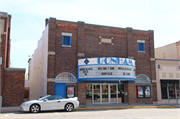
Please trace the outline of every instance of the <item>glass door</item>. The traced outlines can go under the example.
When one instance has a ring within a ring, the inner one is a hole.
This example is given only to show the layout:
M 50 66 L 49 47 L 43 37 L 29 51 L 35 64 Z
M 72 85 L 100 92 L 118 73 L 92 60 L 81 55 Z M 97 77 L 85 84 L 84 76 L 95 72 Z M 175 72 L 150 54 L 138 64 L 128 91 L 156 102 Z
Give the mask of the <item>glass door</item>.
M 117 102 L 117 85 L 110 85 L 110 102 Z
M 102 102 L 109 102 L 109 99 L 108 96 L 109 98 L 108 93 L 109 95 L 108 91 L 109 93 L 108 89 L 108 85 L 106 84 L 104 84 L 100 87 L 102 87 Z
M 176 99 L 176 95 L 175 97 L 176 94 L 175 89 L 175 84 L 173 83 L 169 83 L 169 99 Z
M 94 84 L 93 87 L 93 102 L 96 103 L 100 103 L 100 84 Z
M 118 84 L 118 103 L 124 103 L 125 102 L 124 99 L 124 85 L 122 84 Z
M 122 84 L 92 84 L 92 85 L 87 85 L 86 94 L 86 99 L 87 97 L 86 102 L 87 102 L 91 103 L 88 99 L 92 99 L 92 102 L 93 103 L 124 103 L 124 85 Z M 91 97 L 91 86 L 92 86 L 92 98 Z
M 92 102 L 92 84 L 86 84 L 86 104 L 91 104 Z

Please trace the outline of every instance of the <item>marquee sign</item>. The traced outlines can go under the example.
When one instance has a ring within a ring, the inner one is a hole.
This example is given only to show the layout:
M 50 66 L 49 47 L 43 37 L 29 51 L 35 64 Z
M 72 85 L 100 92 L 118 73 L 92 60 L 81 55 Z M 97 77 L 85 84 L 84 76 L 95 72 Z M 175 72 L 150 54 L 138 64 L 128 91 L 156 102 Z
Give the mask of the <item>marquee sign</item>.
M 135 71 L 136 69 L 135 64 L 135 60 L 124 58 L 107 57 L 103 57 L 101 58 L 95 58 L 79 59 L 78 62 L 78 79 L 113 79 L 127 79 L 125 80 L 132 79 L 136 80 L 136 75 Z

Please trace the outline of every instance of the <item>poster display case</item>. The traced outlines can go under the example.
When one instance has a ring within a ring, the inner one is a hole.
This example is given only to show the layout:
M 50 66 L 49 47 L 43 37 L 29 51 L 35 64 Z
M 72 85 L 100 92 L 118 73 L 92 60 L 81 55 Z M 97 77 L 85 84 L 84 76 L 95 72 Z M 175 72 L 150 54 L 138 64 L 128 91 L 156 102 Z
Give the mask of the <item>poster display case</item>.
M 75 96 L 75 86 L 66 86 L 66 96 L 67 98 L 71 98 Z

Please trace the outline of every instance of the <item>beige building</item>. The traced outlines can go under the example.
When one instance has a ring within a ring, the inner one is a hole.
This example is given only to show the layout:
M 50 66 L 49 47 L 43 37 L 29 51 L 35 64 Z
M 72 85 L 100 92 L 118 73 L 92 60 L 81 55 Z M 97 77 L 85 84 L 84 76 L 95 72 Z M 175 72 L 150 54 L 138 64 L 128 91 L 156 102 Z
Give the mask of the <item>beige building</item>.
M 180 103 L 180 97 L 179 92 L 180 82 L 179 84 L 180 76 L 180 41 L 174 43 L 161 47 L 155 49 L 156 66 L 156 70 L 157 88 L 157 103 L 159 104 L 176 103 Z

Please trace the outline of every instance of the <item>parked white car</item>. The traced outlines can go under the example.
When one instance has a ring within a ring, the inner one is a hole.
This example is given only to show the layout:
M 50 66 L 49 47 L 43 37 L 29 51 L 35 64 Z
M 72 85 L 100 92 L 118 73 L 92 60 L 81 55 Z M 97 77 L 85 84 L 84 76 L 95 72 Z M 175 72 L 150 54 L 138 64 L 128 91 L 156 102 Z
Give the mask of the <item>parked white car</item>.
M 55 95 L 49 95 L 45 96 L 37 100 L 33 100 L 25 102 L 20 105 L 21 111 L 29 111 L 35 113 L 40 112 L 38 111 L 51 110 L 65 110 L 69 112 L 73 111 L 74 108 L 78 108 L 79 106 L 79 102 L 77 97 L 69 98 L 62 98 L 61 96 Z

